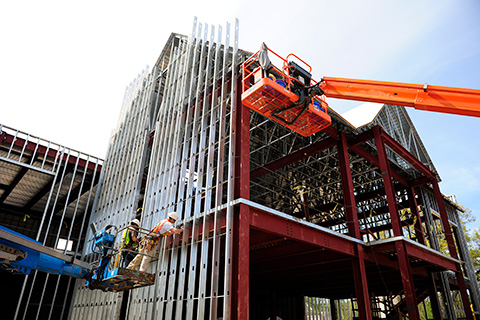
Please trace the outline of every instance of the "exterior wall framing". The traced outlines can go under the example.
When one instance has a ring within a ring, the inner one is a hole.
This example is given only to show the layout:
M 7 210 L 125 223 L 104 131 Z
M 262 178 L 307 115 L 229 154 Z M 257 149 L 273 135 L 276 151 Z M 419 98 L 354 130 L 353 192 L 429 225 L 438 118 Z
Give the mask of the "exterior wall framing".
M 77 257 L 82 249 L 86 229 L 94 196 L 101 171 L 103 160 L 42 138 L 0 124 L 0 167 L 3 187 L 0 196 L 0 211 L 2 219 L 2 225 L 33 238 L 48 247 L 57 248 L 60 240 L 72 243 L 72 249 L 60 249 L 62 253 Z M 29 275 L 23 276 L 5 274 L 2 280 L 5 286 L 20 286 L 20 292 L 15 304 L 9 302 L 17 292 L 8 290 L 7 297 L 2 297 L 2 301 L 10 304 L 13 308 L 6 308 L 3 317 L 17 319 L 61 319 L 68 314 L 69 300 L 72 295 L 73 279 L 60 275 L 53 275 L 32 271 Z
M 386 105 L 369 126 L 357 130 L 332 111 L 333 125 L 307 139 L 241 106 L 238 67 L 248 54 L 238 49 L 238 22 L 225 28 L 203 25 L 195 20 L 190 37 L 173 34 L 151 72 L 144 71 L 127 90 L 118 126 L 113 135 L 96 195 L 91 220 L 99 228 L 109 224 L 123 228 L 135 217 L 141 218 L 142 228 L 151 229 L 170 212 L 177 211 L 180 217 L 176 225 L 184 225 L 184 235 L 164 238 L 149 271 L 157 275 L 155 285 L 133 290 L 128 293 L 107 293 L 85 289 L 82 281 L 77 281 L 69 318 L 154 319 L 263 319 L 268 317 L 301 318 L 311 311 L 306 308 L 319 298 L 329 299 L 329 319 L 348 317 L 371 319 L 378 314 L 398 316 L 398 309 L 412 319 L 420 319 L 419 305 L 429 298 L 436 317 L 473 319 L 470 309 L 470 299 L 478 313 L 478 286 L 467 280 L 473 276 L 471 266 L 462 269 L 463 262 L 469 264 L 462 228 L 454 228 L 456 244 L 449 225 L 458 225 L 458 213 L 454 206 L 446 205 L 438 187 L 438 176 L 404 108 Z M 439 230 L 444 232 L 449 252 L 440 252 Z M 82 255 L 89 263 L 95 258 L 87 241 Z M 463 304 L 458 312 L 453 293 L 459 293 Z M 138 205 L 144 207 L 141 217 L 135 214 Z M 349 313 L 343 310 L 347 299 L 350 303 Z M 384 309 L 376 308 L 381 301 Z
M 149 319 L 166 318 L 198 319 L 205 315 L 215 319 L 231 312 L 231 290 L 233 207 L 229 204 L 233 199 L 235 141 L 231 139 L 236 127 L 236 96 L 238 41 L 238 20 L 233 27 L 227 23 L 226 28 L 204 25 L 195 20 L 191 36 L 172 35 L 151 73 L 145 72 L 128 88 L 118 127 L 112 138 L 91 221 L 100 228 L 110 223 L 122 228 L 134 217 L 137 206 L 143 206 L 141 222 L 143 228 L 150 229 L 170 212 L 175 211 L 181 215 L 177 223 L 184 226 L 184 236 L 163 240 L 157 257 L 147 270 L 156 274 L 157 280 L 154 286 L 137 289 L 128 294 L 95 292 L 84 288 L 83 281 L 77 281 L 74 301 L 69 318 L 75 319 L 108 317 L 133 319 L 141 316 Z M 94 259 L 87 247 L 83 254 L 87 261 Z

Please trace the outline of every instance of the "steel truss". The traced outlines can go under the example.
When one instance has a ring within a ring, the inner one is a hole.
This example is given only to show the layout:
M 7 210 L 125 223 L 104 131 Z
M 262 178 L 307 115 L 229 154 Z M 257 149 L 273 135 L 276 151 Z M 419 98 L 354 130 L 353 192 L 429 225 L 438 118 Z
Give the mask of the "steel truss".
M 171 211 L 176 211 L 185 230 L 182 236 L 165 238 L 149 271 L 156 274 L 156 285 L 122 293 L 91 292 L 83 287 L 83 281 L 77 281 L 70 319 L 126 318 L 169 319 L 263 319 L 279 315 L 285 319 L 303 318 L 316 297 L 330 299 L 328 310 L 332 319 L 345 308 L 345 299 L 351 302 L 350 315 L 372 320 L 372 314 L 379 314 L 377 306 L 383 304 L 383 315 L 399 318 L 399 312 L 408 313 L 410 319 L 420 319 L 417 305 L 428 297 L 438 318 L 448 313 L 452 319 L 457 316 L 451 291 L 459 292 L 462 302 L 462 316 L 472 320 L 467 287 L 475 309 L 479 311 L 477 286 L 471 279 L 473 275 L 456 206 L 443 198 L 438 187 L 438 178 L 432 163 L 404 109 L 385 105 L 370 125 L 356 130 L 332 110 L 332 127 L 307 138 L 303 137 L 241 106 L 238 67 L 250 55 L 238 49 L 238 25 L 214 28 L 195 21 L 190 37 L 172 34 L 152 71 L 144 71 L 127 90 L 118 126 L 113 135 L 95 199 L 91 221 L 99 228 L 112 223 L 123 229 L 133 217 L 141 218 L 142 228 L 151 228 Z M 438 239 L 441 230 L 450 251 L 441 253 Z M 87 244 L 82 256 L 88 261 L 95 259 Z M 141 217 L 134 214 L 138 206 L 144 207 Z M 454 241 L 450 225 L 454 225 Z M 463 262 L 470 265 L 462 270 Z
M 371 319 L 372 313 L 370 302 L 374 296 L 402 295 L 401 303 L 394 306 L 409 314 L 409 319 L 420 319 L 417 305 L 430 294 L 431 300 L 437 300 L 437 291 L 443 293 L 443 301 L 435 306 L 438 315 L 454 309 L 450 292 L 454 290 L 442 269 L 455 272 L 455 287 L 462 296 L 463 313 L 449 313 L 450 318 L 464 317 L 471 318 L 470 304 L 465 279 L 472 277 L 471 264 L 462 271 L 463 262 L 457 259 L 466 254 L 465 241 L 459 233 L 457 208 L 443 197 L 438 188 L 438 176 L 403 107 L 385 106 L 370 127 L 354 130 L 337 117 L 334 126 L 320 134 L 307 138 L 288 132 L 257 114 L 251 114 L 251 143 L 249 152 L 251 159 L 251 200 L 268 208 L 259 211 L 251 205 L 246 213 L 255 218 L 251 226 L 251 236 L 266 238 L 265 234 L 270 234 L 267 241 L 255 244 L 250 260 L 250 276 L 267 287 L 275 284 L 272 269 L 277 273 L 277 280 L 295 277 L 297 285 L 303 284 L 306 288 L 301 289 L 294 287 L 288 289 L 310 297 L 315 296 L 334 299 L 356 297 L 356 315 L 362 319 Z M 324 260 L 305 254 L 305 265 L 318 266 L 325 270 L 308 271 L 318 277 L 318 289 L 310 286 L 295 272 L 304 273 L 301 262 L 281 268 L 268 267 L 262 262 L 269 251 L 285 249 L 280 256 L 268 257 L 268 265 L 288 264 L 281 256 L 303 256 L 298 248 L 290 248 L 291 252 L 287 252 L 290 241 L 306 242 L 320 249 L 309 248 L 313 252 L 333 250 L 334 243 L 342 248 L 343 258 L 334 256 L 339 261 L 350 261 L 350 266 L 331 268 L 336 263 L 333 257 Z M 326 234 L 324 240 L 307 239 L 307 229 L 295 231 L 296 223 L 277 212 L 278 220 L 261 220 L 272 216 L 271 210 L 277 210 L 297 218 L 351 237 L 349 246 L 332 236 Z M 429 231 L 433 224 L 440 225 L 449 248 L 448 252 L 439 253 L 438 235 Z M 478 303 L 478 285 L 472 281 L 469 285 L 473 306 Z M 259 284 L 252 285 L 249 291 L 257 293 Z M 437 215 L 432 215 L 430 207 L 434 202 Z M 455 226 L 455 242 L 452 236 L 451 225 Z M 350 278 L 350 284 L 340 285 L 346 278 Z M 269 270 L 268 281 L 264 276 L 264 269 Z M 430 266 L 421 272 L 418 265 Z M 353 259 L 348 256 L 351 251 L 355 252 Z M 386 270 L 382 267 L 393 268 L 398 271 Z M 287 286 L 286 281 L 282 280 L 282 287 Z M 371 278 L 383 279 L 380 283 Z M 387 128 L 394 138 L 382 128 Z M 341 286 L 341 292 L 335 292 Z M 383 312 L 392 314 L 392 310 Z M 387 243 L 390 248 L 383 247 Z

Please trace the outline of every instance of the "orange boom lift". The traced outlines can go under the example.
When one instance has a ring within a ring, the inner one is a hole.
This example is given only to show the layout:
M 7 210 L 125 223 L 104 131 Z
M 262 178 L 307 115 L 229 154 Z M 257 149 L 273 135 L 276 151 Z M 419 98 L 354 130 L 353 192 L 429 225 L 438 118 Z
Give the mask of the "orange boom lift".
M 373 102 L 411 107 L 416 109 L 461 115 L 480 117 L 480 90 L 402 83 L 325 77 L 317 83 L 312 79 L 310 66 L 294 54 L 289 54 L 285 59 L 262 44 L 262 48 L 242 64 L 242 103 L 246 106 L 304 136 L 309 136 L 331 125 L 331 119 L 327 112 L 328 106 L 324 97 Z M 269 52 L 284 64 L 279 68 L 273 65 L 268 56 Z

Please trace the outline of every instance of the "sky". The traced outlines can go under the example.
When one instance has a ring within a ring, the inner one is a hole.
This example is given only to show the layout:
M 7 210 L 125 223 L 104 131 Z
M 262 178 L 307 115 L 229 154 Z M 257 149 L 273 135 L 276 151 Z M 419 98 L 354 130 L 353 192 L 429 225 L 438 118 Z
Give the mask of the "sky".
M 55 1 L 14 1 L 0 0 L 0 123 L 100 158 L 105 158 L 111 132 L 116 125 L 126 87 L 144 69 L 154 64 L 172 31 L 189 36 L 195 15 L 202 24 L 224 26 L 238 17 L 240 25 L 239 48 L 255 52 L 263 41 L 282 56 L 293 52 L 312 66 L 315 80 L 325 76 L 413 83 L 480 89 L 480 2 L 475 0 L 423 0 L 383 1 L 379 0 L 307 1 L 168 1 Z M 442 180 L 440 187 L 444 195 L 454 194 L 459 203 L 472 211 L 478 220 L 468 227 L 480 227 L 480 118 L 436 113 L 409 109 L 409 114 Z M 329 99 L 330 107 L 342 113 L 362 103 Z

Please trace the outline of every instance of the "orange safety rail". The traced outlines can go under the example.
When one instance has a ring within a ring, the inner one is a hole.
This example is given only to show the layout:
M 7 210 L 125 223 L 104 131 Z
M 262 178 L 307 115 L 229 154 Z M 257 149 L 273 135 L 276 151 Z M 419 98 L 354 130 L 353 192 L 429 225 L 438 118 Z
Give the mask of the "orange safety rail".
M 311 74 L 312 73 L 312 69 L 310 65 L 309 65 L 299 57 L 292 53 L 289 53 L 285 59 L 281 59 L 283 60 L 283 69 L 285 74 L 286 72 L 286 75 L 290 74 L 289 69 L 290 71 L 291 67 L 288 62 L 292 60 L 289 60 L 290 57 L 295 57 L 298 61 L 302 62 L 305 66 L 307 66 L 309 70 L 307 71 Z M 315 83 L 309 83 L 311 84 L 306 83 L 302 83 L 295 78 L 293 77 L 287 76 L 287 87 L 289 90 L 294 83 L 308 85 L 312 85 Z
M 251 109 L 258 112 L 272 120 L 304 136 L 309 136 L 327 127 L 331 124 L 331 119 L 327 112 L 328 106 L 323 97 L 317 96 L 309 102 L 307 108 L 304 104 L 300 105 L 296 105 L 300 97 L 291 91 L 291 87 L 300 83 L 296 78 L 289 76 L 288 67 L 289 69 L 288 61 L 269 49 L 268 51 L 283 61 L 282 71 L 274 66 L 269 72 L 269 77 L 264 77 L 262 69 L 259 65 L 258 60 L 258 52 L 245 61 L 242 65 L 242 103 Z M 310 68 L 303 60 L 292 54 L 286 57 L 293 56 Z M 314 85 L 313 81 L 306 85 Z
M 411 107 L 421 110 L 432 111 L 453 114 L 480 117 L 480 90 L 426 85 L 364 80 L 324 77 L 323 82 L 319 85 L 327 97 L 381 103 Z

